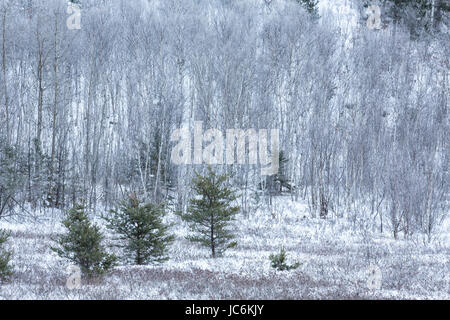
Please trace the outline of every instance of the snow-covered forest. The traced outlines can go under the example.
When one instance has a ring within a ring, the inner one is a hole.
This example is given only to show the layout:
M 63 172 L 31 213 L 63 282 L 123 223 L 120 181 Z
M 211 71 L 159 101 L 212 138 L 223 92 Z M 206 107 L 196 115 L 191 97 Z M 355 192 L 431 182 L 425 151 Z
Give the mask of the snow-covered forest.
M 449 73 L 450 69 L 450 3 L 446 0 L 107 0 L 0 0 L 0 299 L 450 299 Z M 84 220 L 87 234 L 103 244 L 92 271 L 73 256 L 81 252 L 72 246 L 78 230 L 72 226 Z M 147 230 L 145 241 L 129 243 L 136 216 L 158 233 Z M 199 225 L 212 234 L 207 240 L 193 237 L 194 233 L 204 234 Z M 80 283 L 70 282 L 78 276 L 77 265 L 81 265 Z M 286 263 L 276 260 L 286 253 Z M 264 174 L 265 166 L 277 169 Z M 237 141 L 228 138 L 233 131 Z

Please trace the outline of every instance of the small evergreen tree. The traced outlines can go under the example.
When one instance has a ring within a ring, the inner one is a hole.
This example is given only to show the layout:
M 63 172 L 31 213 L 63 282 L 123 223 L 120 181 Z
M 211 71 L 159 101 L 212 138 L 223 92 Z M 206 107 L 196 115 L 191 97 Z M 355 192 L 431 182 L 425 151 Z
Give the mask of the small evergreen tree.
M 258 186 L 259 189 L 264 191 L 267 196 L 269 200 L 269 204 L 272 205 L 272 198 L 277 195 L 279 195 L 285 190 L 292 191 L 292 186 L 289 180 L 287 170 L 287 166 L 288 160 L 285 156 L 285 153 L 280 149 L 279 156 L 279 164 L 278 173 L 265 177 L 265 183 L 259 183 Z
M 450 9 L 450 5 L 448 1 L 444 0 L 380 0 L 376 1 L 372 0 L 365 0 L 361 1 L 358 1 L 358 7 L 365 12 L 370 5 L 376 5 L 380 6 L 382 14 L 382 21 L 390 21 L 395 25 L 403 24 L 408 30 L 412 39 L 416 39 L 427 33 L 439 31 L 441 24 L 448 26 L 447 19 L 443 19 L 444 16 L 448 16 Z M 362 16 L 365 21 L 368 17 L 364 14 Z
M 430 31 L 431 21 L 426 17 L 431 15 L 432 6 L 430 0 L 384 0 L 386 15 L 392 19 L 395 24 L 402 23 L 407 27 L 412 37 L 416 38 L 424 31 Z
M 127 257 L 132 259 L 135 264 L 142 265 L 154 262 L 162 262 L 168 259 L 166 253 L 169 244 L 173 241 L 174 237 L 166 234 L 169 226 L 164 224 L 162 220 L 165 214 L 164 207 L 149 204 L 141 205 L 136 197 L 132 195 L 128 201 L 123 201 L 120 206 L 119 210 L 111 210 L 112 216 L 104 218 L 108 223 L 108 227 L 120 234 L 119 239 L 126 243 L 119 246 L 125 249 Z
M 292 187 L 288 177 L 287 168 L 288 159 L 282 149 L 279 153 L 279 169 L 277 173 L 273 175 L 266 177 L 266 187 L 268 192 L 272 195 L 281 194 L 283 190 L 283 188 L 291 192 Z
M 68 215 L 62 222 L 67 229 L 67 233 L 58 237 L 55 241 L 60 247 L 50 248 L 57 253 L 60 257 L 67 259 L 79 266 L 82 272 L 90 278 L 94 276 L 103 275 L 116 265 L 116 256 L 106 253 L 102 242 L 104 237 L 97 226 L 91 223 L 85 211 L 84 206 L 78 204 L 68 211 Z
M 299 267 L 300 263 L 296 262 L 292 265 L 288 265 L 286 262 L 286 252 L 284 248 L 282 246 L 280 253 L 278 254 L 271 254 L 269 257 L 272 263 L 271 264 L 272 267 L 280 271 L 282 271 L 287 270 L 287 271 L 295 269 Z
M 20 192 L 20 187 L 25 179 L 25 161 L 23 152 L 16 148 L 9 145 L 2 139 L 0 139 L 0 218 L 5 214 L 13 210 L 15 203 L 16 197 Z
M 9 233 L 3 230 L 0 230 L 0 282 L 3 281 L 7 280 L 7 279 L 13 272 L 10 262 L 12 254 L 11 252 L 6 250 L 2 249 L 3 244 L 7 241 L 9 237 Z
M 235 193 L 223 184 L 228 179 L 228 175 L 218 175 L 208 166 L 208 173 L 205 177 L 197 173 L 193 181 L 193 189 L 199 197 L 190 200 L 190 204 L 186 214 L 179 214 L 184 221 L 189 222 L 189 226 L 195 235 L 187 236 L 190 241 L 197 242 L 210 248 L 212 256 L 214 259 L 217 254 L 222 254 L 225 249 L 235 246 L 237 242 L 230 242 L 234 237 L 232 233 L 227 229 L 229 223 L 240 210 L 240 206 L 231 206 L 230 203 L 236 199 Z
M 319 18 L 318 7 L 318 0 L 296 0 L 300 5 L 304 7 L 306 11 L 310 14 L 313 19 L 317 19 Z

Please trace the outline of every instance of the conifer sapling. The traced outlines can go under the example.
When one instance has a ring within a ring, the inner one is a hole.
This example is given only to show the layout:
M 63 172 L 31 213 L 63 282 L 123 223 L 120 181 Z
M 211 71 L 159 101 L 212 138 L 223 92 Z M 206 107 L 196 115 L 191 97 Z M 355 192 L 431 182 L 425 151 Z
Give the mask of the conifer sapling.
M 12 275 L 13 271 L 12 267 L 10 263 L 12 253 L 2 248 L 8 239 L 10 235 L 10 234 L 3 230 L 0 230 L 0 282 L 6 280 Z
M 229 224 L 240 210 L 240 206 L 232 206 L 231 203 L 237 198 L 234 192 L 225 185 L 228 175 L 217 175 L 209 166 L 207 175 L 202 176 L 197 173 L 193 181 L 193 188 L 197 195 L 197 197 L 191 200 L 186 214 L 179 214 L 184 221 L 188 222 L 193 235 L 187 236 L 190 241 L 197 242 L 210 248 L 212 257 L 214 258 L 228 248 L 235 246 L 237 242 L 230 242 L 234 237 L 232 233 L 229 229 Z
M 52 248 L 59 256 L 68 260 L 79 266 L 82 272 L 90 278 L 94 276 L 99 276 L 104 274 L 114 267 L 117 259 L 115 255 L 107 253 L 102 243 L 104 237 L 97 226 L 92 224 L 89 219 L 85 210 L 84 206 L 78 204 L 68 211 L 68 216 L 61 222 L 67 230 L 67 233 L 59 236 L 55 241 L 59 247 Z
M 134 196 L 130 196 L 128 201 L 123 201 L 118 210 L 111 210 L 111 216 L 104 219 L 108 222 L 108 227 L 119 234 L 119 238 L 125 244 L 117 245 L 125 250 L 127 258 L 131 259 L 136 265 L 142 265 L 154 262 L 162 262 L 168 259 L 167 254 L 168 245 L 173 241 L 174 237 L 166 234 L 170 225 L 163 224 L 163 218 L 165 214 L 164 208 L 150 203 L 146 204 L 140 204 L 138 199 Z

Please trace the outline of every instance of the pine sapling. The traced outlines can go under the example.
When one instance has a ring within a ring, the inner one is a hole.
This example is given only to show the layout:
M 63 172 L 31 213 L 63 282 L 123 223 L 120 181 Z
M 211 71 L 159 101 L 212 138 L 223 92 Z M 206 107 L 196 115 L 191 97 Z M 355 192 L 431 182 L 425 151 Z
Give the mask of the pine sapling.
M 276 269 L 280 271 L 291 270 L 298 268 L 301 264 L 298 262 L 293 263 L 295 264 L 289 265 L 286 262 L 287 257 L 285 249 L 282 246 L 280 253 L 276 254 L 272 254 L 268 257 L 271 261 L 271 266 Z
M 197 173 L 193 181 L 193 188 L 197 196 L 191 200 L 186 214 L 179 214 L 183 220 L 189 223 L 189 226 L 193 234 L 187 237 L 190 241 L 199 243 L 211 249 L 211 254 L 213 258 L 221 254 L 227 249 L 236 246 L 237 242 L 231 241 L 234 237 L 229 227 L 230 222 L 234 220 L 235 216 L 240 210 L 240 206 L 232 206 L 231 203 L 237 198 L 234 191 L 233 191 L 225 185 L 228 175 L 217 175 L 209 166 L 207 175 L 202 176 Z
M 162 262 L 167 260 L 167 250 L 174 237 L 167 234 L 169 226 L 163 223 L 163 218 L 165 214 L 164 208 L 150 203 L 146 204 L 141 204 L 135 196 L 130 196 L 129 201 L 123 201 L 118 210 L 111 210 L 111 216 L 104 218 L 108 223 L 108 227 L 119 234 L 119 239 L 124 243 L 117 246 L 124 248 L 127 258 L 131 259 L 136 265 L 142 265 L 157 262 Z
M 97 226 L 91 223 L 85 211 L 84 205 L 76 205 L 69 210 L 67 217 L 61 222 L 68 231 L 54 240 L 59 246 L 50 249 L 56 252 L 59 256 L 68 260 L 79 266 L 83 274 L 90 278 L 96 276 L 100 276 L 106 273 L 116 265 L 116 256 L 107 253 L 102 243 L 105 238 Z
M 13 273 L 13 269 L 10 263 L 12 256 L 12 252 L 4 249 L 3 246 L 9 238 L 10 234 L 4 230 L 0 230 L 0 282 L 6 281 L 12 274 Z

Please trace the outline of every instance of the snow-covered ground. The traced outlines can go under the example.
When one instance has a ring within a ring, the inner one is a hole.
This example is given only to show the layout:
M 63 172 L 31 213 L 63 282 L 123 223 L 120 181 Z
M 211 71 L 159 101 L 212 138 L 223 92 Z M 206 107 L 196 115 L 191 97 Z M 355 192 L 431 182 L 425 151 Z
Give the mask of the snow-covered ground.
M 94 283 L 83 282 L 80 289 L 70 289 L 66 286 L 68 262 L 61 259 L 49 249 L 52 245 L 51 237 L 64 230 L 56 213 L 45 212 L 37 217 L 39 223 L 8 222 L 0 221 L 0 228 L 11 230 L 13 234 L 8 244 L 14 251 L 13 261 L 15 273 L 9 282 L 0 286 L 0 299 L 450 299 L 450 248 L 448 228 L 444 225 L 430 244 L 420 238 L 394 240 L 390 233 L 381 234 L 374 232 L 354 232 L 351 223 L 346 219 L 319 219 L 311 218 L 304 203 L 292 201 L 286 197 L 275 199 L 276 212 L 261 210 L 246 218 L 239 216 L 235 224 L 238 246 L 227 251 L 223 257 L 213 259 L 209 257 L 209 251 L 187 241 L 184 237 L 187 231 L 185 225 L 174 214 L 168 217 L 177 224 L 171 230 L 177 237 L 170 250 L 170 260 L 160 265 L 140 266 L 120 265 L 102 280 Z M 290 262 L 297 261 L 301 263 L 300 268 L 290 271 L 275 271 L 270 265 L 269 254 L 279 252 L 281 246 L 285 246 Z M 381 272 L 381 289 L 370 289 L 368 285 L 370 266 L 377 266 Z M 101 220 L 95 219 L 99 225 Z

